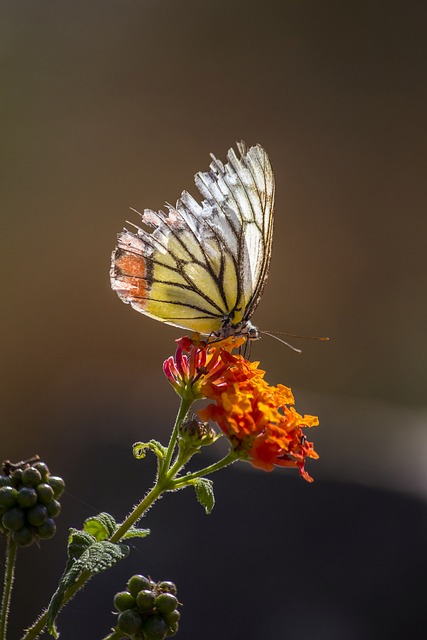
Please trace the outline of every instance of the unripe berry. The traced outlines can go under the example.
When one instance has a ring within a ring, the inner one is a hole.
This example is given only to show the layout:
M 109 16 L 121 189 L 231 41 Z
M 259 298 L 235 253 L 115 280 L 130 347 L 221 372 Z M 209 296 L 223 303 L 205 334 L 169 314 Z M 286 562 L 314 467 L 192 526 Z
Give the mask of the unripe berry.
M 25 523 L 25 516 L 23 510 L 17 507 L 15 507 L 10 509 L 3 515 L 2 519 L 2 523 L 3 527 L 9 530 L 14 531 L 21 529 Z
M 50 539 L 55 535 L 56 531 L 56 526 L 52 518 L 47 518 L 45 522 L 39 526 L 37 528 L 36 532 L 38 536 L 42 539 Z
M 48 516 L 47 510 L 45 506 L 38 503 L 30 508 L 27 512 L 27 519 L 29 523 L 34 526 L 40 526 L 47 520 Z
M 19 468 L 13 471 L 11 478 L 12 482 L 15 487 L 20 487 L 22 484 L 22 476 L 23 470 Z
M 52 500 L 47 504 L 45 505 L 47 510 L 48 516 L 52 518 L 56 517 L 60 514 L 61 510 L 61 504 L 56 500 Z
M 132 576 L 129 580 L 127 584 L 127 588 L 134 598 L 136 598 L 140 590 L 150 589 L 150 580 L 146 577 L 142 575 L 137 574 L 137 575 Z
M 17 498 L 19 506 L 23 508 L 27 508 L 31 507 L 36 504 L 37 500 L 37 493 L 34 488 L 30 487 L 23 487 L 19 490 Z
M 54 498 L 54 490 L 48 483 L 42 483 L 38 485 L 36 490 L 37 492 L 38 499 L 41 504 L 46 505 Z
M 18 492 L 15 488 L 8 486 L 4 486 L 0 488 L 0 506 L 4 507 L 8 509 L 16 505 L 17 503 Z
M 29 486 L 37 486 L 41 482 L 42 478 L 41 473 L 34 467 L 31 466 L 26 468 L 22 472 L 22 484 Z
M 136 599 L 136 603 L 139 610 L 143 613 L 151 613 L 154 609 L 155 593 L 149 590 L 141 590 L 137 595 Z
M 116 594 L 114 598 L 114 605 L 119 612 L 122 612 L 126 610 L 134 608 L 136 604 L 135 598 L 127 591 L 123 591 Z
M 65 489 L 65 483 L 63 479 L 58 476 L 50 476 L 48 480 L 54 492 L 54 496 L 56 499 L 60 497 L 64 491 Z
M 178 601 L 176 597 L 170 593 L 163 593 L 157 596 L 154 603 L 159 613 L 166 615 L 171 613 L 176 609 L 178 605 Z
M 49 470 L 48 466 L 44 463 L 40 461 L 34 464 L 34 468 L 38 470 L 42 477 L 42 480 L 45 481 L 49 474 Z
M 120 631 L 131 635 L 137 633 L 140 629 L 142 624 L 142 620 L 140 615 L 135 611 L 130 610 L 126 610 L 119 614 L 118 619 L 118 623 L 117 625 Z
M 162 617 L 157 615 L 154 615 L 149 617 L 144 620 L 142 626 L 145 640 L 164 640 L 167 634 L 168 628 Z
M 169 627 L 175 624 L 177 624 L 180 619 L 181 615 L 179 611 L 175 610 L 170 613 L 163 616 L 163 617 L 165 621 Z

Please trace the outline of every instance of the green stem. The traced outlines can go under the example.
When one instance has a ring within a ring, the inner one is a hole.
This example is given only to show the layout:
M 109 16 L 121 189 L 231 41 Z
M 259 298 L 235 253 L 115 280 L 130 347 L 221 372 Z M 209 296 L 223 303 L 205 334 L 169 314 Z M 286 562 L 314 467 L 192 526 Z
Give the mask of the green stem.
M 161 475 L 165 474 L 168 472 L 177 440 L 179 426 L 186 416 L 195 399 L 191 398 L 182 397 L 181 399 L 179 411 L 177 416 L 171 436 L 168 446 L 167 452 L 161 468 Z
M 173 489 L 179 489 L 185 487 L 192 480 L 211 474 L 235 462 L 239 458 L 234 451 L 230 451 L 224 458 L 217 462 L 203 469 L 193 473 L 186 474 L 185 476 L 177 478 L 176 480 L 172 480 L 171 484 Z
M 38 637 L 45 627 L 47 615 L 47 611 L 45 610 L 31 627 L 25 630 L 23 637 L 22 635 L 22 640 L 34 640 Z
M 4 586 L 2 600 L 0 622 L 0 640 L 5 640 L 10 603 L 13 583 L 14 579 L 14 572 L 16 557 L 17 545 L 12 539 L 12 534 L 8 533 L 7 537 L 6 560 L 4 580 Z
M 110 541 L 114 543 L 118 542 L 134 523 L 135 524 L 160 496 L 163 492 L 168 490 L 169 487 L 160 482 L 160 479 L 139 504 L 133 510 L 116 531 L 110 539 Z

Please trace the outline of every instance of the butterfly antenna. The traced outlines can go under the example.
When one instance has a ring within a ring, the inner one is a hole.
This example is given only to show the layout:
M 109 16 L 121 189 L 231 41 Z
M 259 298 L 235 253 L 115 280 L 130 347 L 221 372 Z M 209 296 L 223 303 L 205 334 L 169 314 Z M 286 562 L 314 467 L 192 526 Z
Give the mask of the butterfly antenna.
M 266 333 L 266 334 L 274 336 L 281 335 L 294 338 L 301 339 L 308 339 L 322 341 L 329 341 L 329 337 L 310 336 L 281 332 L 276 331 L 272 331 L 266 330 L 268 331 L 261 331 L 261 333 Z
M 260 333 L 267 335 L 275 339 L 288 347 L 292 350 L 297 353 L 302 353 L 302 350 L 295 347 L 289 343 L 275 335 L 274 334 L 267 331 L 260 331 Z

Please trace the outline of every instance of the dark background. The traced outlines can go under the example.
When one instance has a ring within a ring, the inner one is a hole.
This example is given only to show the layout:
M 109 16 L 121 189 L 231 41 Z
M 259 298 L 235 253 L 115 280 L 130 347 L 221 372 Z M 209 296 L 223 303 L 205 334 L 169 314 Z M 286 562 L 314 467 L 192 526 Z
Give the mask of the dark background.
M 254 320 L 260 328 L 331 337 L 329 344 L 303 341 L 301 357 L 266 336 L 254 346 L 252 357 L 260 360 L 270 383 L 292 386 L 300 412 L 319 414 L 322 426 L 310 433 L 322 458 L 309 466 L 317 482 L 309 486 L 292 471 L 280 470 L 267 474 L 240 463 L 216 476 L 217 508 L 207 518 L 190 491 L 164 497 L 143 522 L 154 532 L 148 540 L 136 542 L 131 558 L 92 583 L 67 607 L 59 621 L 63 640 L 102 638 L 114 622 L 111 598 L 134 572 L 176 581 L 183 607 L 180 639 L 389 640 L 426 638 L 427 441 L 425 388 L 426 336 L 426 27 L 424 2 L 197 0 L 1 2 L 2 138 L 2 398 L 1 457 L 18 460 L 37 452 L 68 483 L 55 539 L 20 552 L 10 629 L 13 640 L 47 602 L 62 570 L 67 529 L 104 509 L 121 519 L 152 483 L 154 462 L 132 460 L 131 443 L 156 437 L 166 442 L 177 407 L 177 398 L 163 377 L 161 364 L 182 332 L 145 318 L 121 303 L 110 290 L 108 274 L 111 249 L 126 219 L 136 220 L 127 207 L 160 209 L 165 201 L 174 202 L 184 188 L 196 195 L 192 175 L 207 168 L 211 150 L 221 159 L 236 140 L 263 144 L 270 154 L 277 181 L 276 222 L 270 278 Z M 209 451 L 192 468 L 219 454 Z

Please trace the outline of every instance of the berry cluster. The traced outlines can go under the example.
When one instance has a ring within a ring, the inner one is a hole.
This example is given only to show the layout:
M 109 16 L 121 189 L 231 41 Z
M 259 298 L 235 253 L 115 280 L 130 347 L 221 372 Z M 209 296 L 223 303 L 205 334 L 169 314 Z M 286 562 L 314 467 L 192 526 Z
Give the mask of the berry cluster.
M 6 460 L 3 464 L 3 472 L 0 476 L 0 532 L 10 534 L 17 545 L 24 547 L 29 546 L 38 539 L 49 539 L 55 534 L 56 528 L 54 518 L 58 516 L 61 510 L 61 506 L 58 500 L 65 488 L 65 484 L 62 478 L 50 475 L 47 465 L 39 460 L 38 456 L 32 459 L 14 464 Z
M 166 581 L 156 583 L 147 577 L 140 575 L 133 575 L 127 583 L 127 590 L 117 593 L 114 599 L 114 605 L 119 613 L 116 631 L 135 640 L 163 640 L 168 637 L 172 637 L 177 633 L 180 614 L 177 609 L 178 603 L 176 586 L 172 582 Z

